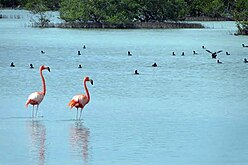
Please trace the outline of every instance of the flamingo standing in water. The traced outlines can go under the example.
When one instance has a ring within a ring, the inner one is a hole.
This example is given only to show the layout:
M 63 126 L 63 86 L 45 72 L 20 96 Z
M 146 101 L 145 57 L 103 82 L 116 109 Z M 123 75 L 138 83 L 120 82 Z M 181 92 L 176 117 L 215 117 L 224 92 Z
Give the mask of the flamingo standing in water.
M 34 117 L 34 106 L 37 105 L 35 117 L 36 115 L 37 117 L 37 113 L 39 105 L 42 101 L 46 93 L 46 88 L 45 79 L 44 79 L 42 71 L 45 69 L 47 69 L 50 73 L 50 68 L 46 66 L 42 65 L 39 70 L 40 71 L 40 75 L 42 80 L 42 91 L 40 92 L 35 92 L 30 94 L 27 101 L 26 102 L 26 106 L 27 108 L 29 104 L 33 105 L 32 117 Z
M 81 119 L 81 117 L 82 111 L 85 105 L 89 103 L 90 99 L 90 95 L 88 89 L 86 85 L 86 81 L 87 82 L 89 81 L 93 86 L 93 80 L 88 77 L 85 77 L 83 81 L 86 94 L 87 95 L 81 94 L 75 95 L 69 103 L 68 106 L 70 106 L 71 110 L 74 106 L 77 110 L 77 114 L 76 119 L 78 119 L 78 108 L 81 108 L 80 115 L 79 119 Z

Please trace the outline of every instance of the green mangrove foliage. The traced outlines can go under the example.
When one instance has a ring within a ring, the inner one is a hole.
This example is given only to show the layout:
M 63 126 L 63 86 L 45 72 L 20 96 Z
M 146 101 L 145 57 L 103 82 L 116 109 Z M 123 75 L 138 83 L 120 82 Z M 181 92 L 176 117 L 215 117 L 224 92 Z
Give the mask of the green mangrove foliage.
M 185 9 L 187 5 L 183 0 L 170 0 L 172 1 L 164 0 L 119 0 L 61 0 L 60 7 L 61 18 L 67 21 L 88 21 L 97 22 L 120 23 L 125 23 L 137 21 L 144 22 L 163 22 L 169 20 L 177 21 L 182 19 L 185 17 L 187 10 Z
M 48 10 L 59 10 L 61 18 L 68 22 L 93 22 L 100 23 L 121 24 L 125 24 L 135 22 L 154 22 L 177 21 L 183 20 L 187 17 L 224 17 L 233 18 L 237 21 L 237 25 L 240 34 L 247 34 L 248 20 L 248 0 L 0 0 L 0 7 L 22 7 L 32 11 L 41 15 L 40 21 L 45 23 L 49 22 L 48 18 L 44 18 L 42 14 Z
M 248 35 L 248 1 L 246 0 L 237 0 L 236 9 L 234 13 L 234 16 L 237 21 L 238 33 L 239 34 Z

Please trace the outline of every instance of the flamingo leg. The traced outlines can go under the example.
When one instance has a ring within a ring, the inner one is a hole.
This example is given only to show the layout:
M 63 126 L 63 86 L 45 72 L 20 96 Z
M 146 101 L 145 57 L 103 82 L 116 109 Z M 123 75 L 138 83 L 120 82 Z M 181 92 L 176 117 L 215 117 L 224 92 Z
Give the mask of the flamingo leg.
M 77 109 L 76 120 L 78 120 L 78 107 Z
M 79 120 L 81 120 L 82 108 L 81 108 Z
M 34 118 L 34 106 L 33 104 L 32 114 L 32 118 Z
M 38 106 L 40 105 L 37 105 L 36 109 L 36 113 L 35 117 L 37 117 L 38 110 Z

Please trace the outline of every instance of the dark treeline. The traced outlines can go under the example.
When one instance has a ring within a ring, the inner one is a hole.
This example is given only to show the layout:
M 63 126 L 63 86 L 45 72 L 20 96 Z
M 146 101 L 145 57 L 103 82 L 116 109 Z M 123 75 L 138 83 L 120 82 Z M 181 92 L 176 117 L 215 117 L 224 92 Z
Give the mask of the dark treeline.
M 49 10 L 59 10 L 61 18 L 67 22 L 83 22 L 85 23 L 90 22 L 101 23 L 124 24 L 135 22 L 154 22 L 177 21 L 185 20 L 188 17 L 206 17 L 215 18 L 219 17 L 230 18 L 237 20 L 237 25 L 240 33 L 248 33 L 247 29 L 248 29 L 248 0 L 175 0 L 0 0 L 0 7 L 19 7 L 34 11 L 34 13 L 43 12 Z
M 59 8 L 60 0 L 0 0 L 0 7 L 3 8 L 20 8 L 29 9 L 29 8 L 32 3 L 33 7 L 35 3 L 37 5 L 42 3 L 43 4 L 50 10 L 58 10 Z
M 248 7 L 248 1 L 246 0 L 175 0 L 0 0 L 0 7 L 6 8 L 10 7 L 14 8 L 19 7 L 33 10 L 33 8 L 37 10 L 38 6 L 42 5 L 46 7 L 42 10 L 59 10 L 61 13 L 61 18 L 67 21 L 86 21 L 99 22 L 103 21 L 112 22 L 128 22 L 132 21 L 149 22 L 163 22 L 169 20 L 177 21 L 180 20 L 184 20 L 187 16 L 194 17 L 224 17 L 235 18 L 242 21 L 244 16 L 247 15 Z

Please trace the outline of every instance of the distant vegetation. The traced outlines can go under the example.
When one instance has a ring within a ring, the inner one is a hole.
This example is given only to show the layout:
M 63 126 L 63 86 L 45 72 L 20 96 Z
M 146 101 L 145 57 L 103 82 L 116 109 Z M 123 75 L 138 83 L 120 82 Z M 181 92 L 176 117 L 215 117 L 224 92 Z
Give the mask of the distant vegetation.
M 40 14 L 43 12 L 50 10 L 60 10 L 60 17 L 67 22 L 76 22 L 87 23 L 91 22 L 96 23 L 125 24 L 136 22 L 155 22 L 178 21 L 182 21 L 189 17 L 229 18 L 237 20 L 238 34 L 248 34 L 248 0 L 0 0 L 0 7 L 12 7 L 14 8 L 19 7 L 27 9 Z M 39 21 L 50 21 L 46 18 L 43 18 Z

